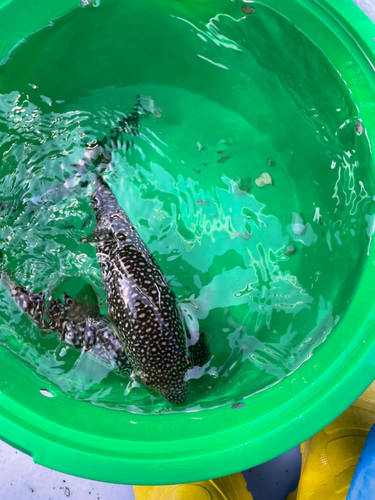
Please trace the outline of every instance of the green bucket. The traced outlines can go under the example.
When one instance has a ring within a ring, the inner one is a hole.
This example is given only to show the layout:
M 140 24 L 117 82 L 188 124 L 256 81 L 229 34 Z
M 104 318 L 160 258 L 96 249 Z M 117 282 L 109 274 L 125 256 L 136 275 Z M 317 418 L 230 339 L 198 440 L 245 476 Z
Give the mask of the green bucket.
M 246 384 L 254 372 L 249 367 L 241 369 L 232 383 L 230 378 L 218 387 L 216 397 L 219 402 L 228 393 L 228 404 L 194 406 L 184 411 L 149 413 L 123 411 L 70 398 L 36 373 L 10 350 L 1 346 L 0 409 L 0 438 L 31 456 L 36 463 L 73 475 L 109 482 L 129 484 L 168 484 L 190 482 L 227 475 L 267 461 L 292 448 L 322 429 L 349 406 L 375 378 L 375 333 L 374 324 L 375 248 L 371 243 L 374 208 L 370 213 L 367 237 L 362 235 L 347 248 L 348 260 L 342 259 L 343 276 L 347 277 L 347 261 L 356 271 L 355 289 L 350 282 L 340 284 L 341 299 L 346 303 L 346 312 L 333 328 L 327 328 L 306 359 L 278 381 L 250 394 L 246 392 Z M 345 86 L 347 97 L 357 107 L 361 139 L 367 140 L 367 177 L 373 186 L 375 180 L 371 150 L 375 145 L 375 27 L 350 0 L 267 0 L 245 3 L 221 0 L 217 2 L 156 0 L 152 5 L 144 2 L 148 9 L 186 20 L 200 28 L 199 34 L 207 41 L 212 34 L 207 27 L 220 13 L 237 22 L 251 22 L 251 16 L 273 11 L 283 21 L 284 31 L 273 35 L 295 55 L 297 45 L 301 48 L 298 59 L 285 59 L 290 68 L 289 88 L 293 89 L 293 78 L 309 77 L 309 62 L 319 60 L 327 78 L 327 88 L 335 88 L 330 80 L 335 74 Z M 70 20 L 79 9 L 77 0 L 62 0 L 58 3 L 36 0 L 32 6 L 26 0 L 0 0 L 0 61 L 25 38 L 70 11 Z M 306 189 L 305 179 L 314 163 L 314 152 L 305 137 L 306 156 L 294 189 Z M 170 44 L 161 29 L 157 43 L 164 50 L 155 49 L 156 67 Z M 133 30 L 134 39 L 141 39 L 145 34 L 124 17 L 124 33 Z M 220 82 L 208 82 L 205 90 L 220 98 Z M 183 40 L 178 40 L 175 47 L 177 58 L 184 59 Z M 269 116 L 270 134 L 278 134 L 280 126 Z M 106 0 L 97 10 L 106 24 Z M 257 47 L 254 39 L 255 56 L 262 62 L 262 46 Z M 228 38 L 214 40 L 233 48 L 235 44 Z M 359 264 L 349 258 L 350 254 L 361 255 L 365 255 Z M 322 186 L 328 205 L 335 197 Z M 51 72 L 51 85 L 58 85 L 59 75 Z M 288 190 L 287 183 L 280 177 L 278 185 Z M 55 397 L 45 398 L 40 390 L 48 391 Z M 292 115 L 289 120 L 290 128 L 296 124 Z M 326 116 L 326 127 L 331 127 L 330 117 Z M 211 336 L 211 346 L 215 345 L 215 336 Z M 0 72 L 0 81 L 7 76 Z M 282 196 L 274 202 L 282 203 Z

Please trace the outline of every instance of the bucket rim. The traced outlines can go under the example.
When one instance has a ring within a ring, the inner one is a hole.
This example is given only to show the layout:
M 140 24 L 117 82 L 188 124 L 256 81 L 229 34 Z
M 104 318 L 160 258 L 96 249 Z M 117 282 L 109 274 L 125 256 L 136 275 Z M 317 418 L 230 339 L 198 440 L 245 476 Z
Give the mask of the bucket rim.
M 146 426 L 147 418 L 158 419 L 158 425 L 165 429 L 165 440 L 141 445 L 134 451 L 128 449 L 135 444 L 131 439 L 120 443 L 88 434 L 79 434 L 50 422 L 48 418 L 34 415 L 17 401 L 8 397 L 7 391 L 0 392 L 0 436 L 2 440 L 31 455 L 36 463 L 70 474 L 90 479 L 127 484 L 170 484 L 196 481 L 227 475 L 267 461 L 287 451 L 310 437 L 328 424 L 344 411 L 375 379 L 375 305 L 366 304 L 367 309 L 361 309 L 362 295 L 351 306 L 351 318 L 358 314 L 359 322 L 357 328 L 344 317 L 343 328 L 353 328 L 353 340 L 316 382 L 308 387 L 304 387 L 303 375 L 306 370 L 306 363 L 299 367 L 299 380 L 292 373 L 273 387 L 246 399 L 246 405 L 235 410 L 229 406 L 200 412 L 196 415 L 209 427 L 217 419 L 233 426 L 211 435 L 201 435 L 198 423 L 194 428 L 196 433 L 188 445 L 182 439 L 174 443 L 168 441 L 168 431 L 171 419 L 184 423 L 185 416 L 180 414 L 152 415 L 132 415 L 128 418 L 135 424 L 127 424 L 130 432 L 132 425 Z M 350 49 L 364 56 L 358 62 L 366 76 L 375 98 L 375 24 L 350 0 L 293 0 L 319 18 Z M 375 277 L 371 256 L 375 257 L 373 249 L 358 286 L 370 290 Z M 269 408 L 268 419 L 252 428 L 248 423 L 256 400 L 258 406 L 264 405 L 265 415 Z M 280 394 L 286 385 L 297 397 L 277 408 L 270 408 L 270 396 L 282 401 Z M 42 403 L 58 412 L 59 402 L 57 397 Z M 324 348 L 336 347 L 328 336 L 324 343 Z M 11 0 L 0 0 L 0 9 L 10 6 Z M 115 410 L 96 408 L 98 412 L 115 414 Z M 375 129 L 370 141 L 375 147 Z M 360 313 L 367 310 L 364 322 Z M 278 0 L 272 0 L 274 4 L 283 4 Z M 44 387 L 53 392 L 53 387 Z M 21 384 L 23 380 L 13 382 Z M 81 403 L 72 401 L 72 405 Z

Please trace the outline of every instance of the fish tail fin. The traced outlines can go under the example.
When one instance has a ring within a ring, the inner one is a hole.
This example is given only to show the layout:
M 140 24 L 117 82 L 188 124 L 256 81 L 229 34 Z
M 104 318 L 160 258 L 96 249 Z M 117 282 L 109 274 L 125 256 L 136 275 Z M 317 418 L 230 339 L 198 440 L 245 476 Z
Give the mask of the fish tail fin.
M 113 170 L 114 164 L 112 160 L 112 151 L 125 146 L 127 152 L 134 144 L 133 137 L 139 136 L 139 119 L 141 115 L 152 115 L 158 118 L 161 116 L 161 109 L 156 106 L 154 101 L 151 97 L 138 94 L 136 98 L 136 102 L 132 112 L 128 115 L 124 115 L 117 123 L 117 126 L 112 128 L 109 135 L 100 140 L 95 141 L 92 143 L 86 143 L 85 156 L 80 162 L 81 169 L 89 169 L 92 165 L 100 178 L 103 173 Z
M 136 103 L 131 114 L 123 117 L 123 119 L 119 121 L 117 129 L 111 129 L 128 134 L 133 136 L 137 135 L 137 130 L 139 127 L 139 117 L 143 109 L 140 98 L 142 96 L 137 95 L 136 99 Z
M 140 97 L 141 96 L 137 95 L 137 101 L 135 105 L 133 110 L 130 115 L 125 115 L 122 119 L 118 121 L 117 127 L 111 129 L 110 136 L 109 138 L 105 138 L 105 141 L 110 147 L 113 150 L 126 145 L 126 150 L 128 150 L 132 147 L 134 143 L 132 139 L 125 139 L 126 136 L 130 136 L 134 137 L 138 135 L 139 121 L 139 116 L 143 108 L 140 101 Z
M 18 307 L 37 323 L 40 328 L 44 328 L 45 326 L 44 314 L 45 310 L 45 292 L 39 292 L 33 293 L 27 288 L 17 284 L 5 270 L 1 274 L 1 278 L 7 285 L 9 287 L 10 293 Z
M 133 140 L 128 138 L 129 136 L 134 137 L 138 135 L 139 121 L 139 115 L 144 114 L 143 107 L 141 103 L 141 96 L 138 95 L 136 103 L 132 112 L 130 115 L 125 115 L 117 123 L 116 127 L 111 128 L 109 136 L 105 136 L 101 141 L 97 140 L 92 143 L 86 143 L 85 156 L 80 162 L 81 167 L 88 169 L 92 165 L 100 178 L 104 172 L 112 170 L 113 165 L 112 158 L 112 151 L 121 147 L 126 146 L 126 150 L 130 149 L 134 143 Z
M 122 148 L 125 144 L 127 151 L 133 144 L 133 140 L 128 139 L 125 141 L 124 135 L 129 135 L 134 137 L 139 134 L 139 119 L 141 115 L 152 115 L 158 118 L 161 116 L 161 109 L 155 105 L 155 103 L 151 96 L 148 96 L 137 94 L 136 98 L 136 102 L 132 112 L 128 115 L 123 117 L 118 123 L 116 128 L 111 129 L 111 134 L 109 141 L 112 149 L 116 149 L 120 145 Z

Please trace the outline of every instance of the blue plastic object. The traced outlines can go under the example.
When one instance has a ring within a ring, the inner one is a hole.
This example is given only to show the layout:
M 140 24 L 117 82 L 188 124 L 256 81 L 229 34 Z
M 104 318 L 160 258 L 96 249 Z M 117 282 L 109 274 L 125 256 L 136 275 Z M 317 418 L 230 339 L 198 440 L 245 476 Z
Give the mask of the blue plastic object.
M 353 477 L 347 497 L 347 500 L 371 500 L 375 499 L 375 424 L 371 429 L 364 446 Z

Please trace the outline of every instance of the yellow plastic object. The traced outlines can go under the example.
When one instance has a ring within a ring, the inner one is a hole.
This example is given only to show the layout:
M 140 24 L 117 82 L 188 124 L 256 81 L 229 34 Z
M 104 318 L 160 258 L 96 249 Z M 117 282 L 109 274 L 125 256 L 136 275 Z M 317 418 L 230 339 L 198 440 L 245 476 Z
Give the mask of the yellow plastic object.
M 345 500 L 361 452 L 368 433 L 375 422 L 375 382 L 355 402 L 352 406 L 323 430 L 301 445 L 302 461 L 301 477 L 297 491 L 289 495 L 287 500 Z
M 204 481 L 195 483 L 165 486 L 135 486 L 133 487 L 136 500 L 253 500 L 252 495 L 247 491 L 246 482 L 241 473 L 239 473 L 217 479 Z

